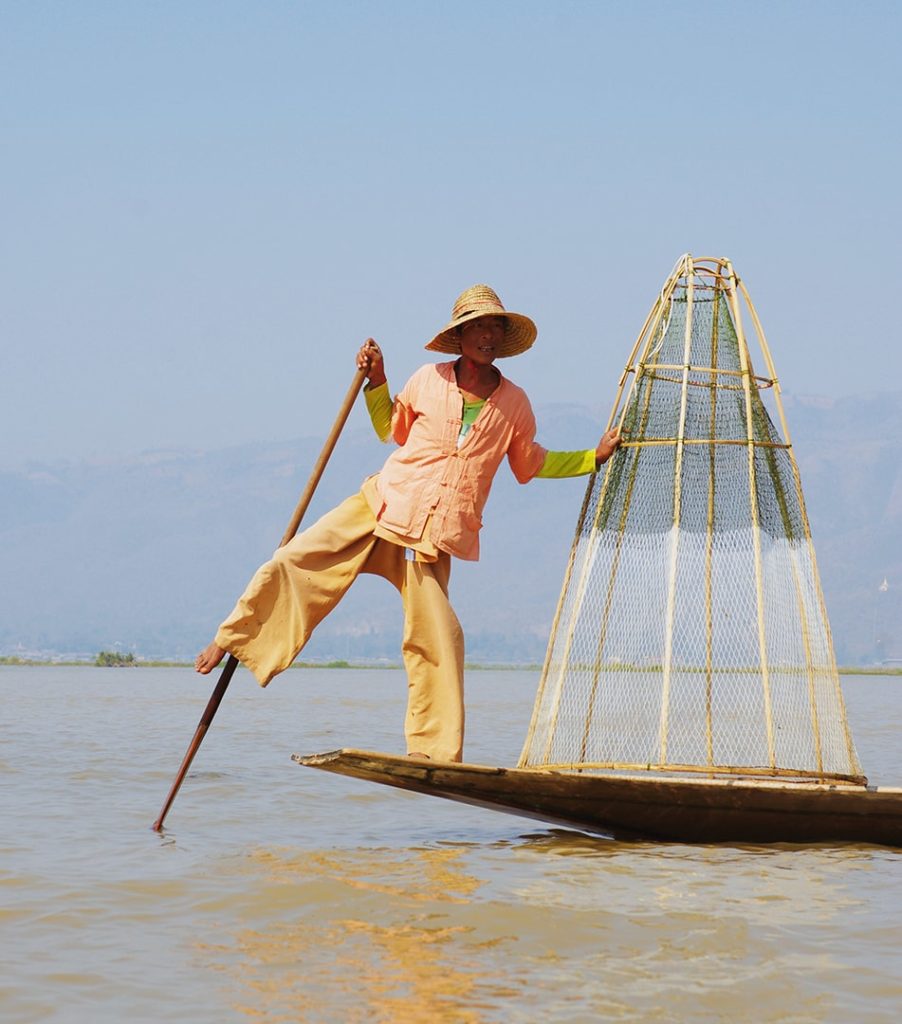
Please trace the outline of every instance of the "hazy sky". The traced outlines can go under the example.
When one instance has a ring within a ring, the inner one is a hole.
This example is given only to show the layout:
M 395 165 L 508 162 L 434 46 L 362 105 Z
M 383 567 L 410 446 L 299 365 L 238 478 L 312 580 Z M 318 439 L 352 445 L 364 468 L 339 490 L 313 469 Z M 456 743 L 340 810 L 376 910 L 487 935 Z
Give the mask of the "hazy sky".
M 353 353 L 368 333 L 381 341 L 394 387 L 430 356 L 421 347 L 446 322 L 456 293 L 478 280 L 492 283 L 508 306 L 534 316 L 541 332 L 533 351 L 501 365 L 537 403 L 574 401 L 606 416 L 619 372 L 658 288 L 681 252 L 730 256 L 758 306 L 786 392 L 833 395 L 902 388 L 902 346 L 898 332 L 902 3 L 895 2 L 682 4 L 655 2 L 222 2 L 57 2 L 0 0 L 0 334 L 0 463 L 111 456 L 167 447 L 204 448 L 325 432 L 353 374 Z

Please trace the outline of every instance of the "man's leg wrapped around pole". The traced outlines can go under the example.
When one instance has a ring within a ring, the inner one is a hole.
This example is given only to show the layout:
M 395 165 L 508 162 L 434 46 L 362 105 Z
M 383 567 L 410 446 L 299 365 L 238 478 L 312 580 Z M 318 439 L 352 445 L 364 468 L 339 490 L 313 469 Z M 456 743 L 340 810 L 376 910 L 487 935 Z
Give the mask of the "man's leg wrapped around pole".
M 405 724 L 408 752 L 422 752 L 435 759 L 460 761 L 462 753 L 464 717 L 463 692 L 463 633 L 447 597 L 451 558 L 443 553 L 435 564 L 406 561 L 404 548 L 374 536 L 375 519 L 366 498 L 358 492 L 277 551 L 255 574 L 230 615 L 219 628 L 214 641 L 245 665 L 263 686 L 293 662 L 316 627 L 336 606 L 361 571 L 383 576 L 400 591 L 405 611 L 403 654 L 408 677 L 408 708 Z
M 359 493 L 347 499 L 281 548 L 257 571 L 231 613 L 217 631 L 215 642 L 253 672 L 259 683 L 264 686 L 277 674 L 287 668 L 303 648 L 315 628 L 339 602 L 363 568 L 373 549 L 379 542 L 373 535 L 375 519 L 366 499 Z
M 405 726 L 408 753 L 423 753 L 433 759 L 459 762 L 462 757 L 464 730 L 463 674 L 464 670 L 464 642 L 462 629 L 448 598 L 448 582 L 450 574 L 450 557 L 443 552 L 437 562 L 404 561 L 405 576 L 401 590 L 405 614 L 404 636 L 402 650 L 408 678 L 408 705 Z

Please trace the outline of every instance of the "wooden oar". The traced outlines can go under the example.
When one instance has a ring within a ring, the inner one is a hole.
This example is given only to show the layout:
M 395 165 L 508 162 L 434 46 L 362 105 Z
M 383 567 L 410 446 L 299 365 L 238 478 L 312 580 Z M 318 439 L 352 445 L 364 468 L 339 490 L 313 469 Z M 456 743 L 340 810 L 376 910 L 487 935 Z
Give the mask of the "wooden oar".
M 297 531 L 356 399 L 366 377 L 366 369 L 358 369 L 343 402 L 335 421 L 279 546 L 284 546 L 294 537 Z M 166 816 L 174 800 L 227 689 L 238 663 L 237 659 L 230 653 L 215 688 L 201 717 L 200 721 L 158 818 L 152 826 L 155 831 L 161 831 Z

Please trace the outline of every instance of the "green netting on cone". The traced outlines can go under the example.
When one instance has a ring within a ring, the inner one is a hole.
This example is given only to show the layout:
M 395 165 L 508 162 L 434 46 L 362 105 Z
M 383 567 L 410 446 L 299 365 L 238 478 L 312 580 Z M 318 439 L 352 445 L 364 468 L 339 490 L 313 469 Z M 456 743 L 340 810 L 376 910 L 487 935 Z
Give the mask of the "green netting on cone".
M 520 766 L 556 768 L 716 771 L 809 778 L 860 778 L 860 769 L 848 727 L 804 503 L 769 351 L 747 294 L 727 260 L 694 260 L 687 254 L 667 280 L 630 357 L 612 417 L 621 427 L 624 444 L 589 485 L 578 525 Z M 741 321 L 741 299 L 752 318 L 769 375 L 756 378 Z M 762 399 L 762 389 L 771 395 L 783 429 L 779 431 Z

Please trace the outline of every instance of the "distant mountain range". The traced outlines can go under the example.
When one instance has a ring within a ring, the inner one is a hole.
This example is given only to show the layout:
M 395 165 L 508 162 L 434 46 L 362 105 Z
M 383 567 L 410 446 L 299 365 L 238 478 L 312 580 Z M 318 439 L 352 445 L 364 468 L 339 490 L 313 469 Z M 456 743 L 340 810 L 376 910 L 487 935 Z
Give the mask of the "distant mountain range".
M 257 565 L 267 557 L 280 539 L 321 445 L 319 436 L 215 450 L 150 452 L 125 460 L 24 465 L 0 472 L 0 655 L 91 655 L 104 648 L 148 657 L 187 659 L 206 643 Z M 787 415 L 799 464 L 839 662 L 863 665 L 902 659 L 902 392 L 833 399 L 786 396 Z M 485 662 L 536 662 L 542 659 L 586 480 L 536 481 L 521 488 L 502 467 L 487 509 L 480 564 L 455 563 L 451 595 L 466 632 L 468 659 Z M 304 659 L 397 660 L 401 629 L 399 599 L 384 581 L 364 577 L 320 629 L 304 654 Z M 341 439 L 308 515 L 308 522 L 356 489 L 365 475 L 378 468 L 387 453 L 358 418 Z M 600 418 L 584 408 L 539 405 L 540 440 L 551 448 L 580 448 L 595 444 Z

